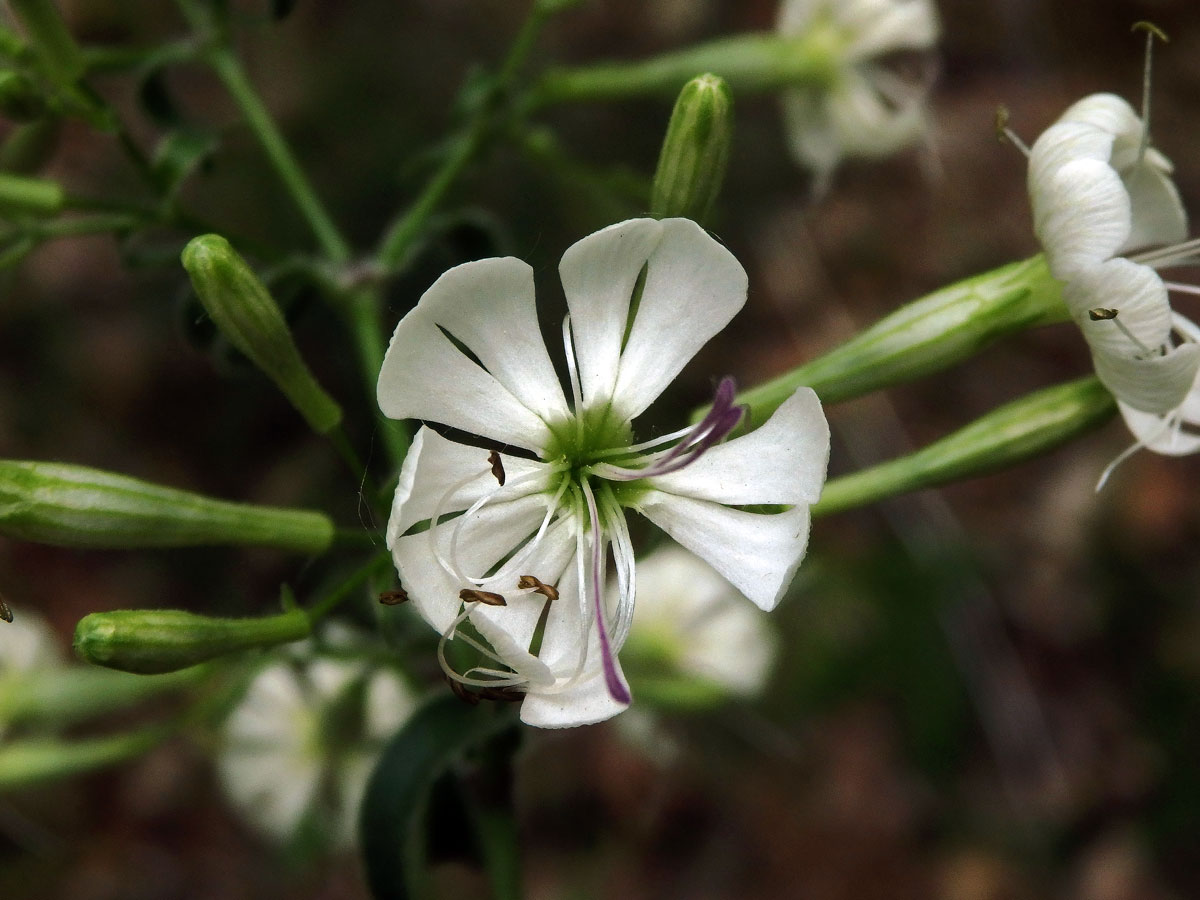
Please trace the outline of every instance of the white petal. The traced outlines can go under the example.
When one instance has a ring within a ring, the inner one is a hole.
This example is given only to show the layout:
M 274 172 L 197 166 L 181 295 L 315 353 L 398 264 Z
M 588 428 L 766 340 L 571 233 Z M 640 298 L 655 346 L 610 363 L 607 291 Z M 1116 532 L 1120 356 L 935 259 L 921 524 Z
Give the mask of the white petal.
M 817 184 L 827 186 L 829 178 L 842 156 L 842 149 L 825 104 L 825 98 L 805 90 L 790 90 L 781 92 L 781 101 L 786 137 L 789 149 L 796 161 L 813 171 Z
M 1036 232 L 1044 248 L 1052 274 L 1059 279 L 1068 280 L 1086 269 L 1112 257 L 1126 241 L 1131 231 L 1131 211 L 1129 197 L 1117 173 L 1106 163 L 1090 159 L 1081 159 L 1064 164 L 1032 190 Z
M 500 486 L 492 473 L 487 450 L 451 441 L 424 426 L 416 434 L 403 463 L 385 538 L 389 547 L 415 524 L 429 519 L 446 496 L 446 492 L 474 473 L 478 473 L 477 477 L 459 488 L 447 499 L 444 514 L 465 510 L 482 497 L 497 491 Z M 506 475 L 505 499 L 545 490 L 551 470 L 544 463 L 502 453 L 501 458 Z M 545 472 L 545 478 L 530 477 L 540 471 Z
M 1187 216 L 1177 189 L 1169 175 L 1147 161 L 1125 174 L 1125 183 L 1131 199 L 1132 217 L 1132 231 L 1121 252 L 1156 246 L 1166 246 L 1183 242 L 1187 236 Z
M 916 142 L 927 130 L 924 105 L 925 93 L 914 87 L 902 97 L 888 98 L 881 92 L 879 79 L 887 78 L 885 73 L 873 71 L 871 67 L 848 71 L 829 94 L 825 105 L 842 154 L 870 158 L 882 158 Z
M 506 650 L 496 644 L 494 638 L 500 631 L 506 635 L 506 647 L 510 644 L 525 653 L 530 645 L 547 599 L 541 593 L 523 594 L 507 592 L 503 583 L 496 588 L 507 597 L 507 607 L 493 607 L 480 604 L 472 611 L 471 621 L 477 625 L 500 655 L 507 655 Z M 577 601 L 572 597 L 563 598 L 563 593 L 569 590 L 573 579 L 564 579 L 567 569 L 573 568 L 576 545 L 576 523 L 570 518 L 562 518 L 548 529 L 534 557 L 518 566 L 519 571 L 512 572 L 511 587 L 514 591 L 519 575 L 532 574 L 546 584 L 560 587 L 560 598 L 553 603 L 571 605 Z M 551 666 L 556 662 L 555 653 L 550 651 L 554 641 L 553 636 L 549 642 L 543 637 L 541 654 Z
M 810 522 L 808 507 L 801 505 L 779 514 L 758 514 L 730 508 L 719 504 L 651 491 L 637 502 L 636 508 L 682 545 L 706 561 L 744 595 L 764 609 L 772 609 L 782 597 L 805 554 Z
M 439 563 L 431 547 L 431 540 L 446 559 L 461 518 L 440 523 L 432 537 L 427 531 L 399 537 L 392 547 L 394 561 L 404 587 L 418 611 L 437 631 L 444 632 L 456 616 L 460 605 L 459 590 L 472 586 L 452 578 Z M 471 515 L 459 533 L 459 562 L 468 576 L 481 576 L 536 531 L 546 513 L 548 498 L 540 493 L 485 506 Z
M 1200 346 L 1192 343 L 1174 348 L 1165 355 L 1146 359 L 1136 359 L 1110 354 L 1093 354 L 1093 360 L 1098 378 L 1116 398 L 1134 409 L 1152 413 L 1165 413 L 1178 407 L 1184 400 L 1191 388 L 1200 365 Z
M 849 54 L 851 59 L 863 59 L 903 50 L 923 50 L 931 48 L 937 41 L 939 34 L 939 23 L 933 3 L 928 0 L 889 0 L 883 4 L 874 3 L 869 5 L 882 8 L 869 10 L 870 14 L 862 23 L 850 47 Z
M 1111 93 L 1097 93 L 1085 97 L 1073 104 L 1059 118 L 1058 122 L 1074 122 L 1094 126 L 1116 137 L 1140 141 L 1142 130 L 1142 123 L 1138 114 L 1125 99 Z
M 1167 292 L 1160 278 L 1152 268 L 1116 257 L 1080 273 L 1063 287 L 1063 298 L 1068 308 L 1079 324 L 1093 352 L 1131 357 L 1145 354 L 1146 349 L 1154 350 L 1166 342 L 1171 329 L 1171 311 Z M 1093 320 L 1089 312 L 1098 308 L 1117 310 L 1117 318 Z M 1126 331 L 1131 332 L 1138 342 L 1131 340 Z
M 829 428 L 817 397 L 811 389 L 801 387 L 784 402 L 761 427 L 748 434 L 712 448 L 690 465 L 679 471 L 646 480 L 654 488 L 671 493 L 726 504 L 778 504 L 815 503 L 819 498 L 826 474 L 830 444 Z
M 622 354 L 612 402 L 621 417 L 631 420 L 651 404 L 707 341 L 721 330 L 744 305 L 747 291 L 747 275 L 734 256 L 696 223 L 686 219 L 666 219 L 661 222 L 661 239 L 646 262 L 647 272 L 643 293 Z
M 1046 129 L 1033 144 L 1030 151 L 1027 184 L 1035 212 L 1042 203 L 1041 194 L 1059 168 L 1071 162 L 1087 159 L 1111 165 L 1114 137 L 1112 133 L 1096 126 L 1078 122 L 1059 122 Z
M 598 669 L 568 688 L 554 693 L 530 692 L 523 701 L 520 714 L 521 720 L 531 726 L 547 728 L 563 728 L 596 723 L 607 719 L 625 710 L 628 706 L 613 699 L 608 689 L 602 669 Z M 618 676 L 624 684 L 625 680 L 618 661 L 614 659 Z
M 1166 455 L 1178 456 L 1187 455 L 1200 451 L 1200 435 L 1196 430 L 1200 425 L 1200 420 L 1194 417 L 1189 418 L 1185 417 L 1182 424 L 1190 425 L 1190 430 L 1185 432 L 1179 427 L 1175 427 L 1163 416 L 1141 411 L 1122 403 L 1117 404 L 1129 429 L 1142 445 L 1154 452 Z M 1189 397 L 1194 403 L 1200 390 L 1195 387 Z
M 795 35 L 803 33 L 808 27 L 820 4 L 820 0 L 783 0 L 779 8 L 776 23 L 777 31 L 784 35 Z
M 378 383 L 378 402 L 383 412 L 391 418 L 413 418 L 437 422 L 501 442 L 537 451 L 550 436 L 544 419 L 563 419 L 568 412 L 536 322 L 531 269 L 518 259 L 485 259 L 458 266 L 445 272 L 397 326 L 385 356 Z M 442 331 L 443 328 L 469 349 L 486 369 L 462 352 Z
M 559 270 L 570 313 L 585 408 L 610 399 L 615 386 L 622 343 L 628 322 L 630 302 L 638 276 L 659 243 L 662 233 L 662 225 L 654 219 L 635 219 L 610 226 L 575 243 L 563 254 Z

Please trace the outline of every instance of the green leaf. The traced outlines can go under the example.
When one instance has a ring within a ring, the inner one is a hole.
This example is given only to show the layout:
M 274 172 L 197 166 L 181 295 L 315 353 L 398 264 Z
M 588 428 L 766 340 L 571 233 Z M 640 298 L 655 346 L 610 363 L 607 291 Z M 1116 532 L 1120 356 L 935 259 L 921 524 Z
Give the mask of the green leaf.
M 155 150 L 153 167 L 158 183 L 172 196 L 193 173 L 207 163 L 218 146 L 218 140 L 210 133 L 185 128 L 181 128 L 166 135 Z
M 428 854 L 427 823 L 431 817 L 430 798 L 434 783 L 466 753 L 515 723 L 509 712 L 466 705 L 453 696 L 439 696 L 423 706 L 385 748 L 367 786 L 360 816 L 360 840 L 368 884 L 376 900 L 402 900 L 421 896 Z

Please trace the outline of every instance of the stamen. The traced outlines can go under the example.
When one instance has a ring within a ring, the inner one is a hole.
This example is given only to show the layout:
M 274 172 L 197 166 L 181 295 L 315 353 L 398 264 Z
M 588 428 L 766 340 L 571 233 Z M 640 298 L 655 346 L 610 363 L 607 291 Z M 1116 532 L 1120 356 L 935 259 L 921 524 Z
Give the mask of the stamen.
M 465 602 L 477 602 L 486 605 L 500 607 L 507 606 L 507 602 L 503 595 L 497 593 L 473 589 L 465 588 L 459 591 L 459 599 Z
M 603 485 L 599 491 L 599 500 L 603 513 L 612 524 L 612 539 L 618 586 L 617 619 L 612 630 L 613 643 L 619 648 L 626 642 L 632 625 L 636 593 L 636 577 L 635 558 L 632 541 L 625 516 L 610 487 Z
M 666 474 L 684 468 L 692 463 L 711 447 L 727 436 L 738 426 L 746 411 L 744 407 L 732 405 L 736 390 L 734 380 L 726 376 L 719 385 L 712 406 L 702 421 L 690 430 L 687 437 L 664 454 L 651 458 L 646 466 L 638 469 L 606 463 L 597 463 L 588 470 L 608 480 L 629 481 Z
M 618 675 L 606 625 L 603 605 L 603 588 L 604 554 L 605 550 L 595 498 L 588 481 L 585 477 L 581 482 L 582 491 L 587 503 L 592 535 L 592 560 L 590 576 L 590 586 L 595 606 L 595 616 L 605 680 L 610 696 L 619 703 L 630 704 L 632 699 L 630 694 Z
M 1195 296 L 1200 296 L 1200 286 L 1193 285 L 1175 282 L 1164 281 L 1163 284 L 1168 290 Z
M 1116 457 L 1103 471 L 1095 488 L 1095 492 L 1100 492 L 1118 466 L 1142 449 L 1158 439 L 1164 432 L 1178 424 L 1178 416 L 1164 416 L 1161 427 L 1144 439 L 1136 442 Z
M 1150 135 L 1150 110 L 1152 59 L 1152 49 L 1155 38 L 1161 39 L 1165 43 L 1169 42 L 1167 35 L 1158 27 L 1147 21 L 1138 21 L 1132 27 L 1132 31 L 1144 31 L 1146 35 L 1146 44 L 1144 61 L 1142 111 L 1141 115 L 1143 131 L 1137 158 L 1137 165 L 1141 164 L 1149 147 Z
M 581 444 L 583 437 L 583 421 L 582 414 L 583 410 L 582 391 L 573 341 L 573 335 L 569 315 L 564 317 L 562 329 L 564 348 L 568 368 L 569 380 L 572 393 L 576 424 L 576 441 Z
M 498 482 L 499 486 L 503 487 L 506 480 L 506 475 L 501 457 L 497 451 L 493 449 L 489 453 L 488 459 L 491 466 L 491 472 Z
M 531 575 L 521 575 L 518 580 L 518 588 L 524 590 L 530 590 L 534 593 L 538 593 L 544 596 L 550 601 L 554 601 L 558 599 L 559 595 L 556 585 L 549 585 L 543 582 L 535 576 Z
M 475 666 L 465 674 L 460 674 L 451 667 L 445 655 L 446 644 L 457 637 L 488 658 L 501 665 L 508 665 L 500 656 L 468 635 L 457 633 L 458 627 L 469 617 L 472 607 L 466 607 L 454 620 L 440 637 L 437 649 L 437 655 L 440 667 L 446 677 L 461 684 L 482 687 L 514 687 L 528 683 L 528 679 L 510 669 L 506 671 Z M 489 676 L 485 678 L 474 677 L 472 673 Z
M 2 597 L 0 597 L 0 619 L 2 619 L 8 623 L 12 623 L 14 619 L 13 613 L 10 608 Z
M 1008 125 L 1010 112 L 1005 105 L 999 105 L 996 110 L 994 124 L 996 138 L 1001 143 L 1007 141 L 1019 150 L 1026 158 L 1030 158 L 1031 152 L 1029 147 Z
M 399 605 L 409 600 L 409 595 L 403 588 L 382 591 L 378 596 L 378 600 L 381 604 L 389 606 Z
M 1156 269 L 1169 268 L 1174 266 L 1195 264 L 1200 261 L 1200 238 L 1194 238 L 1182 243 L 1152 250 L 1130 256 L 1130 261 L 1150 266 Z
M 1132 342 L 1139 348 L 1144 356 L 1138 358 L 1146 358 L 1161 355 L 1161 351 L 1155 351 L 1145 345 L 1118 317 L 1119 310 L 1110 308 L 1095 308 L 1088 311 L 1089 318 L 1093 321 L 1112 321 L 1117 328 Z

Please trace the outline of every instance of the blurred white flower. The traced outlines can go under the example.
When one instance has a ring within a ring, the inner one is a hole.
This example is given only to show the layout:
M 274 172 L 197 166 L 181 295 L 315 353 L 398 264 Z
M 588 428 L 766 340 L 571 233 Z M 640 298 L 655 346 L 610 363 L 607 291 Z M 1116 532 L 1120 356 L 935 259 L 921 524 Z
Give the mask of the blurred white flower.
M 335 846 L 349 846 L 354 840 L 357 814 L 372 767 L 384 742 L 398 729 L 415 708 L 415 701 L 400 675 L 386 670 L 371 671 L 358 661 L 319 658 L 307 663 L 284 661 L 269 664 L 255 675 L 246 693 L 227 720 L 218 765 L 221 781 L 232 804 L 255 828 L 274 840 L 285 842 L 294 837 L 307 815 L 318 814 L 328 837 Z
M 1110 94 L 1096 94 L 1075 103 L 1037 139 L 1030 151 L 1028 182 L 1036 229 L 1053 275 L 1064 282 L 1063 298 L 1089 345 L 1098 377 L 1118 400 L 1120 410 L 1137 441 L 1129 453 L 1141 447 L 1173 455 L 1195 452 L 1200 446 L 1195 430 L 1200 424 L 1200 332 L 1192 322 L 1172 311 L 1167 292 L 1198 293 L 1195 286 L 1163 280 L 1158 270 L 1197 263 L 1200 242 L 1186 240 L 1186 215 L 1171 177 L 1172 163 L 1151 145 L 1141 118 L 1123 99 Z
M 642 601 L 635 612 L 630 641 L 631 646 L 644 648 L 655 659 L 665 661 L 679 671 L 719 686 L 726 692 L 748 696 L 759 693 L 764 686 L 777 649 L 777 638 L 762 610 L 750 604 L 706 563 L 679 546 L 669 545 L 659 549 L 638 563 L 639 591 Z
M 543 727 L 565 727 L 603 720 L 625 709 L 631 698 L 616 655 L 628 635 L 634 611 L 635 570 L 625 508 L 636 510 L 707 561 L 739 591 L 767 610 L 779 602 L 806 550 L 811 505 L 823 486 L 829 447 L 829 431 L 815 393 L 802 387 L 756 431 L 721 444 L 742 418 L 730 379 L 722 380 L 710 413 L 695 426 L 643 443 L 634 443 L 631 422 L 657 398 L 694 354 L 733 317 L 746 300 L 746 273 L 732 255 L 693 221 L 640 219 L 613 225 L 574 244 L 562 258 L 560 273 L 570 313 L 562 332 L 573 403 L 569 406 L 538 326 L 532 268 L 513 258 L 479 260 L 445 272 L 397 326 L 380 373 L 378 397 L 387 416 L 434 421 L 519 452 L 493 452 L 445 439 L 425 426 L 419 431 L 402 469 L 386 537 L 402 580 L 420 614 L 443 636 L 440 654 L 445 673 L 462 685 L 523 694 L 522 720 Z M 444 645 L 460 636 L 496 664 L 456 673 L 444 658 Z M 615 558 L 618 589 L 614 606 L 603 602 L 609 544 Z M 783 512 L 757 513 L 740 507 L 761 504 L 787 505 Z M 468 620 L 488 646 L 461 630 Z
M 784 36 L 799 35 L 823 26 L 831 36 L 831 52 L 840 62 L 832 85 L 788 90 L 782 95 L 788 142 L 795 157 L 816 174 L 818 190 L 823 190 L 843 157 L 882 158 L 919 141 L 929 130 L 926 107 L 931 79 L 926 75 L 913 79 L 901 77 L 889 64 L 890 58 L 903 53 L 923 54 L 932 50 L 941 32 L 933 0 L 783 0 L 777 22 L 777 31 Z
M 20 689 L 18 683 L 22 676 L 32 672 L 57 668 L 63 665 L 63 655 L 56 635 L 46 622 L 34 613 L 21 609 L 12 622 L 0 624 L 0 693 Z M 0 718 L 0 738 L 5 733 L 5 722 Z

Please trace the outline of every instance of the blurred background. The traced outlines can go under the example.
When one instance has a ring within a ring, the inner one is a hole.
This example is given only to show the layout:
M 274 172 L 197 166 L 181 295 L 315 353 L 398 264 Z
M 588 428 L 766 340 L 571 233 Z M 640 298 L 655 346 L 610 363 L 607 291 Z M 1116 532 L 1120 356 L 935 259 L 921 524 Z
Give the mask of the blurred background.
M 1200 460 L 1135 455 L 1096 496 L 1097 475 L 1131 440 L 1116 421 L 1062 451 L 1000 474 L 818 522 L 796 588 L 771 619 L 784 638 L 764 697 L 701 715 L 669 715 L 524 737 L 515 782 L 529 897 L 779 897 L 852 900 L 1153 900 L 1200 896 L 1200 552 Z M 994 139 L 994 109 L 1007 105 L 1012 128 L 1030 142 L 1080 95 L 1106 90 L 1140 103 L 1143 43 L 1130 24 L 1152 19 L 1172 40 L 1155 54 L 1153 139 L 1174 162 L 1185 206 L 1200 204 L 1200 20 L 1192 0 L 938 0 L 943 25 L 929 145 L 881 162 L 847 162 L 820 199 L 786 152 L 776 97 L 736 98 L 737 131 L 726 187 L 711 226 L 750 272 L 747 309 L 705 349 L 657 410 L 669 422 L 709 397 L 714 374 L 753 384 L 809 359 L 903 303 L 955 280 L 1035 253 L 1021 152 Z M 48 243 L 0 281 L 0 457 L 70 461 L 234 499 L 326 508 L 343 524 L 375 528 L 336 459 L 265 380 L 206 333 L 175 258 L 186 235 L 165 232 L 121 243 L 104 236 Z M 515 0 L 299 0 L 287 19 L 272 23 L 257 3 L 243 5 L 242 58 L 340 225 L 365 250 L 431 171 L 430 147 L 453 126 L 455 96 L 476 65 L 500 59 L 526 10 Z M 0 798 L 0 897 L 85 900 L 366 897 L 354 854 L 283 854 L 243 823 L 221 797 L 205 750 L 179 739 L 114 770 Z M 573 164 L 624 174 L 612 184 L 502 144 L 467 178 L 389 296 L 389 328 L 445 267 L 480 256 L 512 254 L 531 262 L 551 297 L 561 251 L 596 228 L 643 211 L 616 183 L 636 186 L 652 174 L 670 105 L 646 99 L 549 110 L 540 116 Z M 33 609 L 51 621 L 65 649 L 81 615 L 108 608 L 169 606 L 245 616 L 274 608 L 283 579 L 302 590 L 315 576 L 293 558 L 267 551 L 83 552 L 0 541 L 0 590 L 17 615 Z M 1030 390 L 1090 372 L 1086 347 L 1070 325 L 1009 339 L 949 373 L 831 409 L 834 475 L 923 444 Z M 222 149 L 185 191 L 188 204 L 245 246 L 308 247 L 309 236 L 210 72 L 186 66 L 167 75 L 183 116 L 221 131 Z M 721 35 L 772 27 L 776 9 L 768 0 L 590 0 L 551 22 L 533 65 L 639 58 Z M 347 408 L 357 446 L 372 447 L 369 416 L 340 326 L 304 289 L 280 287 L 306 357 Z M 65 129 L 42 171 L 87 196 L 140 190 L 112 141 L 76 123 Z M 74 34 L 87 43 L 147 45 L 184 30 L 170 4 L 63 1 Z M 119 106 L 147 146 L 156 138 L 129 77 L 98 78 L 95 87 Z M 438 875 L 445 896 L 479 896 L 487 884 L 468 868 L 450 863 Z

